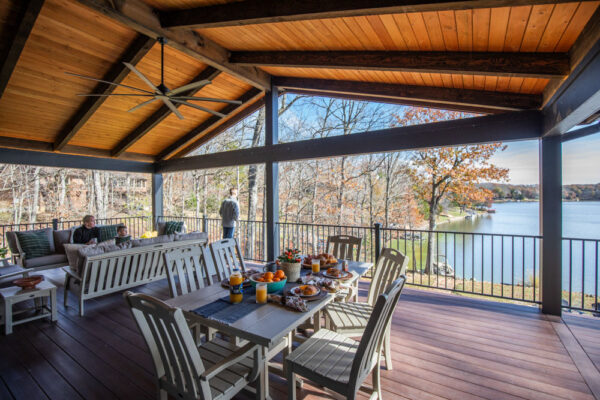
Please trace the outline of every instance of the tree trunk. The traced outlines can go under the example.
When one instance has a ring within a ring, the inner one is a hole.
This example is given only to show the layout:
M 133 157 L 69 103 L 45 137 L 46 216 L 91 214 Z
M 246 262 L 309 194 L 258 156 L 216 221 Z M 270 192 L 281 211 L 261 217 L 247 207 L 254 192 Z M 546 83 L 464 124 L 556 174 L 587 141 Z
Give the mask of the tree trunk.
M 59 192 L 58 205 L 60 210 L 64 210 L 68 206 L 65 203 L 67 192 L 67 171 L 64 169 L 60 169 L 59 172 Z
M 39 203 L 40 185 L 40 167 L 32 169 L 33 181 L 33 191 L 29 207 L 29 223 L 35 223 L 37 219 L 38 207 Z
M 427 252 L 425 269 L 425 273 L 430 273 L 433 261 L 433 249 L 435 245 L 435 236 L 434 232 L 435 228 L 435 223 L 437 211 L 437 202 L 435 199 L 435 190 L 433 190 L 432 197 L 429 202 L 429 208 L 428 231 Z
M 95 208 L 95 212 L 96 218 L 101 219 L 106 217 L 104 213 L 103 214 L 104 209 L 103 200 L 103 191 L 100 174 L 98 171 L 92 171 L 92 176 L 94 188 Z
M 340 225 L 342 224 L 344 209 L 344 201 L 343 203 L 345 188 L 345 165 L 346 157 L 342 157 L 341 161 L 340 172 L 340 183 L 338 191 L 338 209 L 339 211 L 337 220 L 337 224 Z

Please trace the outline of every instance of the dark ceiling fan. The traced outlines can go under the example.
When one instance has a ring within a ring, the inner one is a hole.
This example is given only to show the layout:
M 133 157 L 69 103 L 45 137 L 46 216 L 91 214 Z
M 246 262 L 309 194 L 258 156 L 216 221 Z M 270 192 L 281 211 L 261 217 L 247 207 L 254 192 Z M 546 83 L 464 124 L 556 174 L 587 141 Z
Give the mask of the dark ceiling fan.
M 164 46 L 168 40 L 160 36 L 157 40 L 161 45 L 161 82 L 157 87 L 141 72 L 131 64 L 126 62 L 122 63 L 140 78 L 151 90 L 142 89 L 131 86 L 99 79 L 69 72 L 65 72 L 66 74 L 86 79 L 126 88 L 140 92 L 141 93 L 96 94 L 92 93 L 88 94 L 78 94 L 78 96 L 95 97 L 120 96 L 146 97 L 150 98 L 127 111 L 132 112 L 149 104 L 160 99 L 179 119 L 185 119 L 173 103 L 178 103 L 210 113 L 222 117 L 226 115 L 190 102 L 191 101 L 201 101 L 216 102 L 234 104 L 241 104 L 241 101 L 214 98 L 190 96 L 184 94 L 188 91 L 201 88 L 212 83 L 210 80 L 202 80 L 190 83 L 172 90 L 169 89 L 164 83 Z

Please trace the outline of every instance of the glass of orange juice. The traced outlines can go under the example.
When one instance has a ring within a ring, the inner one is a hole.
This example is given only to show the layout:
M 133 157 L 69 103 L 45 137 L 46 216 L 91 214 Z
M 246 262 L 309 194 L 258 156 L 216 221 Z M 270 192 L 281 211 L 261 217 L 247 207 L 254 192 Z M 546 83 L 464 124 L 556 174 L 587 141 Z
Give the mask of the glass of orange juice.
M 312 271 L 314 274 L 318 274 L 320 271 L 320 259 L 316 258 L 317 259 L 313 258 L 311 261 Z
M 260 304 L 264 304 L 267 303 L 267 283 L 260 283 L 260 282 L 256 284 L 256 289 L 255 287 L 256 293 L 256 303 Z

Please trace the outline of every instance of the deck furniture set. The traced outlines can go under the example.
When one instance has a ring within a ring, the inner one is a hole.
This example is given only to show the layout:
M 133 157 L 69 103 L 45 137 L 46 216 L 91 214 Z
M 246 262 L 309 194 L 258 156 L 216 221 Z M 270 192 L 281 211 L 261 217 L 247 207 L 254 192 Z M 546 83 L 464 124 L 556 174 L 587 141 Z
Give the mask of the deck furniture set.
M 232 321 L 202 315 L 198 311 L 219 301 L 229 293 L 220 284 L 231 272 L 229 268 L 239 261 L 234 238 L 209 244 L 204 249 L 180 250 L 165 254 L 171 292 L 176 294 L 172 299 L 162 301 L 146 295 L 127 292 L 125 295 L 138 325 L 151 351 L 155 366 L 159 398 L 166 398 L 167 394 L 176 398 L 229 399 L 253 382 L 256 399 L 269 399 L 269 371 L 275 372 L 269 360 L 282 351 L 284 359 L 282 375 L 288 379 L 288 397 L 295 400 L 295 388 L 303 378 L 353 399 L 359 390 L 368 391 L 372 398 L 381 397 L 379 366 L 394 309 L 403 286 L 407 260 L 401 253 L 390 249 L 384 249 L 375 268 L 375 281 L 366 304 L 371 307 L 364 328 L 354 327 L 351 336 L 344 329 L 342 313 L 350 310 L 336 310 L 336 323 L 330 316 L 326 317 L 327 329 L 321 328 L 322 314 L 328 315 L 329 306 L 354 303 L 335 303 L 335 295 L 328 294 L 315 301 L 307 302 L 308 311 L 303 313 L 270 303 L 261 306 Z M 292 348 L 292 335 L 311 316 L 313 321 L 313 333 L 296 350 Z M 348 267 L 353 273 L 352 284 L 368 271 L 373 265 L 351 260 Z M 190 327 L 203 327 L 202 332 L 212 332 L 199 342 Z M 364 379 L 373 371 L 373 389 L 363 387 Z M 168 346 L 169 337 L 179 337 L 177 343 Z M 171 326 L 176 332 L 166 330 L 164 326 Z M 350 337 L 363 336 L 360 342 Z M 178 366 L 167 371 L 168 364 Z M 237 339 L 225 341 L 224 337 Z M 391 368 L 389 357 L 387 367 Z

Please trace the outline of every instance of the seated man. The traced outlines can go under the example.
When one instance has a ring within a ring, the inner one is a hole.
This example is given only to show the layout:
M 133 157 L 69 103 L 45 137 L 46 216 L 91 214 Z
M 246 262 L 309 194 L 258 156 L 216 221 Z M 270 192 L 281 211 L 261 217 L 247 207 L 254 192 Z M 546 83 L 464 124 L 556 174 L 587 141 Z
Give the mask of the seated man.
M 128 234 L 128 230 L 126 226 L 124 225 L 119 225 L 117 228 L 117 235 L 115 238 L 115 243 L 118 244 L 124 243 L 131 240 L 131 236 L 129 235 Z
M 84 244 L 93 244 L 98 242 L 99 232 L 98 228 L 95 225 L 95 217 L 91 215 L 86 215 L 83 219 L 83 225 L 76 229 L 73 234 L 73 243 Z

